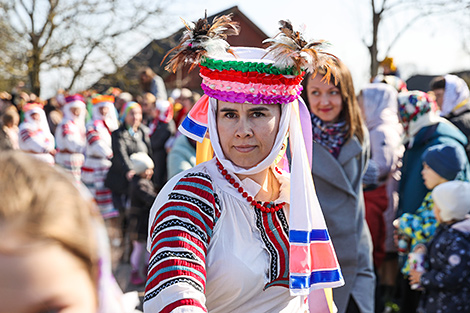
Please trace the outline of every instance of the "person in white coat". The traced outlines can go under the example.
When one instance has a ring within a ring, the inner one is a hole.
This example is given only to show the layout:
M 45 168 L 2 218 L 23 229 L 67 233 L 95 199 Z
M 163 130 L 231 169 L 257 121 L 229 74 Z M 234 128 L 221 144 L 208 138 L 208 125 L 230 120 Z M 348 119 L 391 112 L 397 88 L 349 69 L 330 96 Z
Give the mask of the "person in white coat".
M 58 151 L 55 157 L 56 163 L 62 167 L 68 172 L 72 174 L 76 181 L 81 181 L 81 170 L 84 160 L 84 151 L 86 143 L 85 130 L 85 125 L 86 107 L 84 98 L 79 93 L 71 96 L 66 97 L 66 103 L 63 108 L 63 112 L 64 116 L 61 122 L 57 127 L 55 133 L 56 142 Z
M 24 117 L 24 121 L 19 126 L 19 148 L 24 151 L 31 154 L 47 163 L 52 165 L 56 162 L 54 160 L 55 148 L 55 141 L 54 137 L 50 131 L 45 113 L 43 109 L 43 105 L 39 103 L 28 103 L 23 107 Z
M 110 160 L 113 155 L 111 139 L 111 133 L 119 127 L 114 104 L 114 97 L 106 95 L 98 95 L 93 98 L 92 119 L 86 126 L 86 138 L 85 161 L 82 168 L 82 182 L 86 185 L 93 195 L 102 215 L 105 220 L 111 218 L 119 216 L 119 211 L 113 207 L 111 191 L 103 184 L 111 164 Z

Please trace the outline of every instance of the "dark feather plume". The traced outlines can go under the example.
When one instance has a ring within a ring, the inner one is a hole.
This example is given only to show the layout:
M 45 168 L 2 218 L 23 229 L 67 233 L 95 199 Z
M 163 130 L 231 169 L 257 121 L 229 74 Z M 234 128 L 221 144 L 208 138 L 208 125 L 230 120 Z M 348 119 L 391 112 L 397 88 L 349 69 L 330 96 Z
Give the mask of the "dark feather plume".
M 176 72 L 176 70 L 186 64 L 191 64 L 190 71 L 200 63 L 202 57 L 212 50 L 218 50 L 233 53 L 226 40 L 228 36 L 239 34 L 239 23 L 232 21 L 232 14 L 215 17 L 212 24 L 208 23 L 206 11 L 205 17 L 198 20 L 195 24 L 189 23 L 183 20 L 186 29 L 179 44 L 168 52 L 162 60 L 162 65 L 168 55 L 174 54 L 168 62 L 165 68 L 168 71 Z
M 270 44 L 268 48 L 268 53 L 273 55 L 277 65 L 283 67 L 293 66 L 296 72 L 300 73 L 305 70 L 311 73 L 316 74 L 318 68 L 323 66 L 326 70 L 325 79 L 329 82 L 331 75 L 336 76 L 334 63 L 330 58 L 337 58 L 333 55 L 325 52 L 322 49 L 325 44 L 323 40 L 317 41 L 310 41 L 305 40 L 301 32 L 294 30 L 290 21 L 286 20 L 279 21 L 280 26 L 278 35 L 264 41 Z

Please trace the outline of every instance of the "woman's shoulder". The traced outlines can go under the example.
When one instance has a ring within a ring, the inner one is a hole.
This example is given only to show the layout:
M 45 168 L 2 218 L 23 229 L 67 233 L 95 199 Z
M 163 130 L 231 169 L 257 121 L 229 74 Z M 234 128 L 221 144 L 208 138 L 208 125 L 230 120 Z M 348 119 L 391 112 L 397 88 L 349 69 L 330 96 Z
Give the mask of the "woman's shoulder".
M 191 168 L 186 170 L 179 173 L 174 176 L 168 181 L 160 192 L 164 194 L 166 192 L 167 194 L 171 192 L 175 187 L 177 185 L 183 181 L 189 178 L 193 178 L 191 179 L 195 180 L 199 179 L 209 181 L 212 186 L 212 177 L 209 168 L 216 165 L 212 160 L 205 162 L 201 163 Z

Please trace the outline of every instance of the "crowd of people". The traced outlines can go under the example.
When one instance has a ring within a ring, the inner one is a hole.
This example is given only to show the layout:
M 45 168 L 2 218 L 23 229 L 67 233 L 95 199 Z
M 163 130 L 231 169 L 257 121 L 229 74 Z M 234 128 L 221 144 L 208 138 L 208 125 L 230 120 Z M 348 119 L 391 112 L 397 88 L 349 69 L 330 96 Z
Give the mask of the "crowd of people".
M 169 98 L 165 86 L 158 83 L 160 78 L 148 68 L 141 71 L 143 79 L 142 93 L 135 96 L 114 87 L 102 94 L 89 90 L 76 94 L 60 93 L 55 97 L 46 101 L 25 92 L 15 96 L 3 91 L 0 110 L 2 119 L 2 150 L 18 150 L 59 168 L 71 176 L 76 183 L 82 183 L 93 196 L 107 227 L 111 243 L 121 255 L 114 256 L 114 269 L 120 260 L 130 259 L 132 267 L 130 282 L 136 285 L 141 285 L 145 283 L 147 259 L 144 255 L 149 210 L 158 192 L 169 178 L 186 169 L 195 165 L 196 151 L 186 148 L 186 141 L 182 142 L 176 127 L 201 95 L 186 88 L 173 90 Z M 148 77 L 154 79 L 159 78 L 156 85 Z M 170 152 L 173 156 L 171 160 L 166 157 Z
M 238 26 L 226 15 L 214 22 L 223 30 L 211 33 L 207 20 L 202 19 L 175 49 L 169 61 L 173 69 L 190 60 L 200 67 L 203 95 L 185 88 L 167 92 L 163 80 L 148 67 L 141 71 L 142 92 L 136 96 L 113 87 L 102 95 L 90 90 L 73 94 L 62 92 L 46 101 L 25 92 L 1 92 L 1 150 L 18 150 L 0 154 L 0 172 L 16 183 L 0 188 L 0 194 L 13 196 L 12 189 L 32 186 L 31 191 L 46 196 L 53 185 L 39 186 L 48 174 L 59 181 L 70 181 L 62 188 L 70 197 L 64 204 L 64 227 L 96 229 L 88 220 L 104 220 L 111 249 L 125 250 L 118 260 L 131 262 L 130 282 L 137 286 L 145 284 L 144 312 L 168 312 L 184 308 L 189 312 L 331 312 L 349 313 L 418 312 L 470 312 L 470 219 L 470 91 L 464 80 L 451 74 L 435 78 L 427 91 L 408 90 L 391 58 L 383 60 L 382 73 L 356 93 L 349 68 L 338 58 L 324 53 L 317 45 L 296 40 L 302 35 L 282 20 L 279 34 L 269 40 L 269 48 L 228 47 L 225 36 L 238 34 Z M 95 279 L 100 254 L 88 238 L 76 238 L 88 242 L 79 248 L 63 238 L 46 234 L 38 237 L 48 243 L 57 242 L 66 250 L 52 251 L 60 258 L 72 253 L 87 265 L 80 282 L 97 287 L 98 293 L 85 294 L 83 304 L 91 307 L 104 287 L 115 290 L 117 286 Z M 6 226 L 33 222 L 11 212 L 27 215 L 29 202 L 22 204 L 12 201 L 12 207 L 0 210 L 0 233 L 11 235 L 13 244 L 37 235 Z M 52 198 L 38 206 L 34 216 L 47 215 L 62 200 Z M 86 187 L 86 194 L 94 200 L 95 212 L 88 203 L 76 200 L 79 195 L 73 186 Z M 71 209 L 84 211 L 80 224 L 66 224 Z M 0 264 L 7 261 L 12 248 L 7 241 L 0 243 Z M 5 292 L 0 279 L 0 300 Z M 54 166 L 63 173 L 52 173 Z

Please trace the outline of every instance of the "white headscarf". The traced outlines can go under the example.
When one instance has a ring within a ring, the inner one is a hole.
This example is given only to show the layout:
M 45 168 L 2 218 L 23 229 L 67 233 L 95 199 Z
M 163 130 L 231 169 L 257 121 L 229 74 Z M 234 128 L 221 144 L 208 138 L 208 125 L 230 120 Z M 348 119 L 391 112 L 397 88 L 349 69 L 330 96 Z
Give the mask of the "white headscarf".
M 119 121 L 118 121 L 116 109 L 113 103 L 109 102 L 99 102 L 101 103 L 94 104 L 92 108 L 92 117 L 93 121 L 102 120 L 105 122 L 110 132 L 112 132 L 118 128 L 119 126 Z M 99 108 L 100 109 L 102 107 L 108 107 L 108 111 L 105 117 L 100 112 Z
M 24 120 L 22 124 L 23 127 L 27 126 L 31 129 L 37 129 L 41 130 L 46 133 L 51 133 L 50 130 L 49 126 L 47 122 L 47 118 L 43 109 L 39 107 L 34 107 L 24 113 Z M 34 113 L 39 114 L 39 119 L 38 121 L 33 119 L 32 116 Z
M 71 120 L 72 121 L 74 121 L 78 123 L 84 124 L 84 123 L 86 116 L 86 106 L 84 102 L 78 100 L 74 100 L 74 101 L 66 103 L 63 108 L 63 113 L 64 115 L 63 122 Z M 72 115 L 71 109 L 73 108 L 78 108 L 80 109 L 80 113 L 78 117 L 73 114 Z
M 264 160 L 254 167 L 247 169 L 239 167 L 234 164 L 229 160 L 225 158 L 224 154 L 220 145 L 217 129 L 216 119 L 217 105 L 217 100 L 211 97 L 209 101 L 208 124 L 208 128 L 211 139 L 211 143 L 215 154 L 226 170 L 235 174 L 246 175 L 250 175 L 258 173 L 270 167 L 274 162 L 282 148 L 283 143 L 288 131 L 291 112 L 291 104 L 283 104 L 281 110 L 281 117 L 279 125 L 279 129 L 272 149 L 269 155 Z
M 398 114 L 398 99 L 397 101 L 398 94 L 396 90 L 390 85 L 382 83 L 373 83 L 368 85 L 362 89 L 364 112 L 367 128 L 371 130 L 382 124 L 393 125 L 399 125 Z
M 443 99 L 443 103 L 441 109 L 441 116 L 446 116 L 454 110 L 461 106 L 459 105 L 469 104 L 470 92 L 466 82 L 462 79 L 455 75 L 445 75 L 445 90 Z

